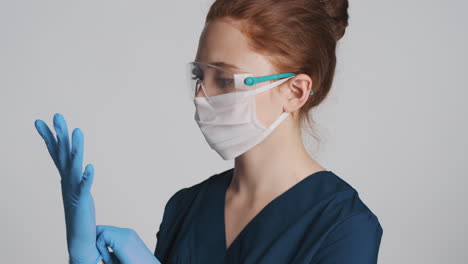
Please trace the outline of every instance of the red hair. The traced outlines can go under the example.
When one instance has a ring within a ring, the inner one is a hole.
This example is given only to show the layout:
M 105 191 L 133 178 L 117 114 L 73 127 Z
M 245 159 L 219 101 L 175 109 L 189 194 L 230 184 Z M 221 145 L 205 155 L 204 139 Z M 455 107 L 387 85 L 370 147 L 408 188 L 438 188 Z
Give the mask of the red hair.
M 337 41 L 344 35 L 348 22 L 348 0 L 220 0 L 216 0 L 211 6 L 206 18 L 206 22 L 225 17 L 241 21 L 240 31 L 248 37 L 250 46 L 254 51 L 267 57 L 278 72 L 286 72 L 303 73 L 309 75 L 313 81 L 312 88 L 313 94 L 299 110 L 299 123 L 305 120 L 313 132 L 312 126 L 314 122 L 308 114 L 310 110 L 320 104 L 326 97 L 332 86 L 336 63 L 335 51 Z

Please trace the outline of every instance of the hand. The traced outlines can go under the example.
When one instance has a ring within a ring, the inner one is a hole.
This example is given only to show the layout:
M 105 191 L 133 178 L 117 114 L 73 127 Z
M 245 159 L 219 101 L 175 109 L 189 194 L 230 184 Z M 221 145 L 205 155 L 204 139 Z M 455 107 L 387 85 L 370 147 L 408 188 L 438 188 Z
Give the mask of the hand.
M 87 165 L 84 172 L 82 172 L 83 154 L 83 134 L 79 128 L 73 129 L 71 152 L 67 125 L 63 117 L 57 113 L 54 117 L 53 121 L 55 130 L 57 134 L 57 141 L 48 126 L 41 120 L 35 120 L 35 126 L 38 132 L 44 140 L 48 150 L 59 172 L 65 216 L 67 244 L 69 255 L 69 263 L 74 264 L 94 264 L 100 262 L 102 258 L 96 246 L 96 231 L 94 202 L 90 191 L 94 176 L 94 169 L 91 164 Z
M 160 264 L 160 262 L 147 247 L 138 235 L 133 229 L 104 225 L 96 225 L 97 241 L 97 246 L 106 264 L 119 264 L 117 263 L 126 264 Z M 119 262 L 115 261 L 115 259 L 111 257 L 110 253 L 107 248 L 108 247 L 112 248 L 114 254 L 118 258 Z

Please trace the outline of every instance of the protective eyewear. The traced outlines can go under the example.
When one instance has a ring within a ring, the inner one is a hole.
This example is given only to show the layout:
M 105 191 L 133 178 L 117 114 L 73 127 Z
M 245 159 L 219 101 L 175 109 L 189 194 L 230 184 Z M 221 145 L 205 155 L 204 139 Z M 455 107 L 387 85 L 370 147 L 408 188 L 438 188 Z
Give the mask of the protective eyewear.
M 259 76 L 255 77 L 252 73 L 246 72 L 239 70 L 228 69 L 228 68 L 201 62 L 188 62 L 186 70 L 189 84 L 190 99 L 197 97 L 206 97 L 208 101 L 213 97 L 220 95 L 231 93 L 241 92 L 257 88 L 257 84 L 267 81 L 286 78 L 296 75 L 295 73 L 283 73 L 264 76 Z

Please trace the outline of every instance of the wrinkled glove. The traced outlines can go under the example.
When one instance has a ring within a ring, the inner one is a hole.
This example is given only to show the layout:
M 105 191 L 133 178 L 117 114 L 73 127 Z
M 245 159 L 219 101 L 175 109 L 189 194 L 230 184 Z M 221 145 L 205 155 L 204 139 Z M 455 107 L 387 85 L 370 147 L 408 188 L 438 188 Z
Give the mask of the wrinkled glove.
M 96 225 L 97 241 L 97 246 L 106 264 L 160 264 L 160 262 L 147 247 L 135 231 L 129 228 L 122 228 L 106 225 Z M 107 247 L 112 248 L 114 256 L 112 256 Z M 116 261 L 115 257 L 119 260 Z
M 90 191 L 94 176 L 94 169 L 91 164 L 87 165 L 84 172 L 82 172 L 83 154 L 83 145 L 84 139 L 81 130 L 77 128 L 73 130 L 71 152 L 67 125 L 62 115 L 56 113 L 53 120 L 54 128 L 57 134 L 57 141 L 48 126 L 41 120 L 35 120 L 35 126 L 38 132 L 44 140 L 48 150 L 59 172 L 65 216 L 67 244 L 70 264 L 95 264 L 101 261 L 102 258 L 96 246 L 96 235 L 95 212 L 94 202 Z

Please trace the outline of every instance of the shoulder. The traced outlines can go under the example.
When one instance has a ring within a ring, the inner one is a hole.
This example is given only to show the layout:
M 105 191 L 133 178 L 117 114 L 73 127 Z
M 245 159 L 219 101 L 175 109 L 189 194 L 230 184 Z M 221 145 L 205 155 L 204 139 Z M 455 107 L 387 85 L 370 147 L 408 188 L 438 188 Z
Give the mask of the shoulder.
M 329 203 L 327 205 L 327 210 L 336 211 L 338 220 L 337 222 L 341 222 L 347 220 L 347 219 L 356 215 L 362 215 L 364 214 L 371 215 L 377 220 L 378 220 L 377 216 L 371 210 L 360 196 L 358 190 L 342 178 L 330 170 L 324 182 L 320 187 L 323 194 L 323 198 L 329 200 Z
M 332 263 L 369 264 L 373 264 L 377 263 L 379 250 L 383 233 L 383 230 L 375 214 L 369 211 L 361 211 L 347 217 L 341 221 L 328 233 L 314 258 L 314 263 L 317 262 L 325 264 Z
M 337 263 L 343 261 L 350 263 L 375 263 L 383 233 L 383 229 L 378 218 L 360 197 L 358 191 L 352 186 L 336 174 L 331 173 L 327 180 L 330 183 L 328 191 L 324 198 L 327 200 L 322 214 L 329 220 L 325 233 L 324 239 L 321 244 L 320 251 L 316 258 L 324 263 Z
M 185 206 L 190 206 L 191 203 L 197 195 L 198 193 L 203 192 L 206 188 L 214 183 L 216 183 L 223 179 L 233 168 L 231 168 L 219 173 L 214 174 L 205 179 L 200 182 L 190 186 L 185 187 L 176 191 L 168 200 L 165 206 L 165 211 L 180 211 Z

